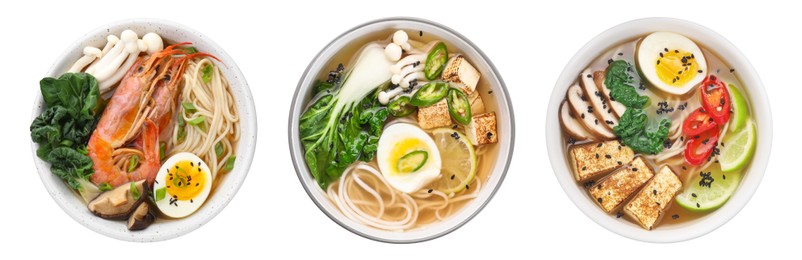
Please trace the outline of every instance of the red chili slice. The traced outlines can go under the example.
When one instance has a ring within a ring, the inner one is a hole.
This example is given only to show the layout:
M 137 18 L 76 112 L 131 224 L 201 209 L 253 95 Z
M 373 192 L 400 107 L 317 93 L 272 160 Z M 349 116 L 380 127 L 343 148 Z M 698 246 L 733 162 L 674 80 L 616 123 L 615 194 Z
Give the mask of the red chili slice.
M 685 160 L 689 165 L 700 165 L 706 161 L 713 151 L 718 141 L 720 129 L 717 125 L 709 130 L 698 135 L 686 137 L 686 146 L 684 154 Z
M 714 120 L 710 115 L 704 112 L 702 108 L 699 108 L 694 111 L 684 120 L 683 125 L 682 131 L 685 136 L 694 136 L 699 135 L 717 126 L 717 124 Z
M 718 125 L 723 126 L 729 120 L 731 107 L 731 103 L 729 93 L 727 87 L 719 78 L 714 75 L 709 75 L 701 84 L 700 89 L 703 108 Z

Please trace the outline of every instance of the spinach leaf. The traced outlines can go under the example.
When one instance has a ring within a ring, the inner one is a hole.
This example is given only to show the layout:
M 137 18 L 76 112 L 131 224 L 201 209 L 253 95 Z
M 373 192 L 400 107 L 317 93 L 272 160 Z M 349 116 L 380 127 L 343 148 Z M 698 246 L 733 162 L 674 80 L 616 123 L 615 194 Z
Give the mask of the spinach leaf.
M 649 98 L 638 94 L 634 86 L 630 84 L 634 82 L 633 78 L 636 76 L 630 64 L 622 60 L 617 60 L 608 65 L 604 83 L 609 90 L 611 98 L 629 108 L 642 108 L 649 102 Z
M 619 124 L 613 128 L 614 133 L 621 138 L 622 142 L 637 152 L 652 154 L 656 154 L 662 151 L 663 147 L 663 142 L 666 140 L 671 124 L 670 120 L 665 118 L 659 121 L 656 127 L 650 127 L 646 113 L 644 110 L 637 108 L 628 108 L 619 121 Z
M 384 123 L 389 115 L 389 111 L 379 103 L 377 98 L 379 89 L 368 95 L 361 100 L 346 106 L 338 113 L 333 109 L 338 101 L 340 82 L 319 82 L 315 88 L 328 90 L 318 93 L 311 105 L 301 116 L 299 126 L 301 140 L 305 148 L 305 160 L 314 177 L 322 189 L 327 188 L 330 183 L 339 178 L 347 167 L 358 160 L 369 161 L 375 157 L 379 138 L 382 132 Z
M 86 155 L 85 146 L 91 134 L 95 128 L 101 111 L 99 86 L 96 79 L 92 75 L 83 73 L 67 73 L 57 78 L 46 77 L 40 81 L 40 90 L 44 101 L 47 107 L 30 125 L 31 139 L 39 145 L 37 156 L 51 164 L 51 172 L 68 183 L 71 188 L 82 191 L 82 183 L 78 180 L 87 180 L 93 172 L 91 159 Z

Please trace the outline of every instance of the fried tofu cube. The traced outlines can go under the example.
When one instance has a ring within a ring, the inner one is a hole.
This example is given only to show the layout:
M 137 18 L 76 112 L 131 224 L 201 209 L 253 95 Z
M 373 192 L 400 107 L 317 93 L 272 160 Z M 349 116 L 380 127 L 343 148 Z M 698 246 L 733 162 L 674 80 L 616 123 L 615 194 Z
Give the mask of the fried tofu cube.
M 471 113 L 474 114 L 480 114 L 485 113 L 485 107 L 483 101 L 483 100 L 479 94 L 479 92 L 473 92 L 472 94 L 468 95 L 469 102 L 471 105 Z
M 570 161 L 575 177 L 578 182 L 583 182 L 594 179 L 610 172 L 615 169 L 631 162 L 634 156 L 634 151 L 630 148 L 621 144 L 617 140 L 602 142 L 590 143 L 573 146 L 569 152 Z
M 639 223 L 644 229 L 651 230 L 661 218 L 664 211 L 674 198 L 680 191 L 682 183 L 675 173 L 667 166 L 663 166 L 654 177 L 646 185 L 624 208 L 624 213 Z
M 424 107 L 419 108 L 417 116 L 418 122 L 421 128 L 426 129 L 430 129 L 434 128 L 441 127 L 451 126 L 452 122 L 450 115 L 448 111 L 448 106 L 445 98 L 440 101 L 430 106 Z
M 591 197 L 606 213 L 610 214 L 632 195 L 636 193 L 642 186 L 654 176 L 653 170 L 648 165 L 642 157 L 637 157 L 627 167 L 623 167 L 617 170 L 608 176 L 602 179 L 588 190 Z
M 470 142 L 474 145 L 480 145 L 494 143 L 498 143 L 498 137 L 496 129 L 496 119 L 494 111 L 489 113 L 485 113 L 472 116 L 471 120 L 466 129 L 466 135 Z
M 452 83 L 452 85 L 462 90 L 467 95 L 473 94 L 480 78 L 480 74 L 463 56 L 459 55 L 458 56 L 451 58 L 448 62 L 442 75 L 443 80 Z

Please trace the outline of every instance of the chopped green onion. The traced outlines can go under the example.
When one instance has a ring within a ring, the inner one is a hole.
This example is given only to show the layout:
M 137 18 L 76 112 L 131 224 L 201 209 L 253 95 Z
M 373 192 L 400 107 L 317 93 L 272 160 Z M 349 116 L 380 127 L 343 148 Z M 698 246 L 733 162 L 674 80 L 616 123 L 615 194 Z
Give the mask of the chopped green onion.
M 136 169 L 139 164 L 140 160 L 138 156 L 139 155 L 134 155 L 130 157 L 129 161 L 128 172 L 132 172 Z
M 218 157 L 222 155 L 224 151 L 222 144 L 223 143 L 218 142 L 215 146 L 215 152 Z
M 200 116 L 198 117 L 193 119 L 187 122 L 188 124 L 197 126 L 198 125 L 204 122 L 206 118 L 204 116 Z
M 179 115 L 177 119 L 178 123 L 178 127 L 179 126 L 183 127 L 185 125 L 185 121 L 183 115 Z
M 194 47 L 186 47 L 182 48 L 185 52 L 187 54 L 193 54 L 198 52 L 198 50 Z
M 155 201 L 159 201 L 165 198 L 166 194 L 166 189 L 167 188 L 163 187 L 158 189 L 155 191 Z
M 166 146 L 164 142 L 160 142 L 159 150 L 160 154 L 160 161 L 164 159 L 166 155 L 165 152 Z
M 201 70 L 202 74 L 202 78 L 205 83 L 209 83 L 211 81 L 212 77 L 213 68 L 211 64 L 206 64 Z
M 183 102 L 182 105 L 183 109 L 189 113 L 194 113 L 196 110 L 196 108 L 192 102 Z
M 131 182 L 130 186 L 130 190 L 131 194 L 135 200 L 137 200 L 139 199 L 141 195 L 140 192 L 136 186 L 136 182 Z
M 234 165 L 236 158 L 236 156 L 233 156 L 229 157 L 223 169 L 227 172 L 233 170 Z
M 105 182 L 103 182 L 98 186 L 99 190 L 104 191 L 108 191 L 113 189 L 113 188 L 109 183 Z

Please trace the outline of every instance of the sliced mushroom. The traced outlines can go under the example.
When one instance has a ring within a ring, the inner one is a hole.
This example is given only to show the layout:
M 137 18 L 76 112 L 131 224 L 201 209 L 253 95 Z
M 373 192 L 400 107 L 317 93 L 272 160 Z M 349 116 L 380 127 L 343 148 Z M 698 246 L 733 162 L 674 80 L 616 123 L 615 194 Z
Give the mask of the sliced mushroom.
M 147 228 L 155 219 L 155 215 L 151 209 L 152 207 L 146 201 L 145 203 L 141 203 L 131 215 L 128 220 L 127 226 L 129 230 L 141 230 Z
M 594 108 L 587 100 L 589 98 L 584 96 L 584 92 L 578 84 L 575 84 L 568 89 L 567 96 L 570 106 L 575 115 L 579 115 L 579 119 L 588 131 L 600 140 L 610 140 L 615 138 L 615 136 L 610 129 L 604 126 L 604 122 L 600 121 L 593 112 Z
M 106 219 L 117 219 L 122 220 L 128 218 L 135 209 L 146 200 L 147 195 L 148 185 L 144 179 L 133 183 L 137 190 L 136 192 L 132 192 L 132 186 L 130 182 L 119 186 L 109 191 L 102 193 L 88 204 L 88 207 L 91 212 L 97 216 Z M 138 193 L 139 197 L 134 199 L 134 193 Z
M 611 98 L 610 91 L 604 83 L 606 76 L 606 71 L 597 71 L 593 73 L 596 85 L 603 94 L 608 101 L 608 106 L 612 107 L 612 112 L 617 116 L 615 117 L 620 118 L 626 110 L 625 106 L 619 102 L 615 101 Z
M 599 90 L 594 81 L 592 72 L 589 68 L 584 70 L 580 76 L 581 79 L 579 81 L 585 94 L 585 95 L 594 108 L 594 112 L 597 117 L 601 121 L 602 125 L 611 130 L 614 126 L 618 124 L 618 118 L 612 114 L 612 109 L 606 104 L 608 103 L 606 98 Z
M 578 141 L 586 140 L 592 137 L 592 136 L 577 119 L 572 116 L 570 112 L 568 101 L 564 101 L 561 105 L 560 112 L 560 121 L 563 128 L 570 137 Z

